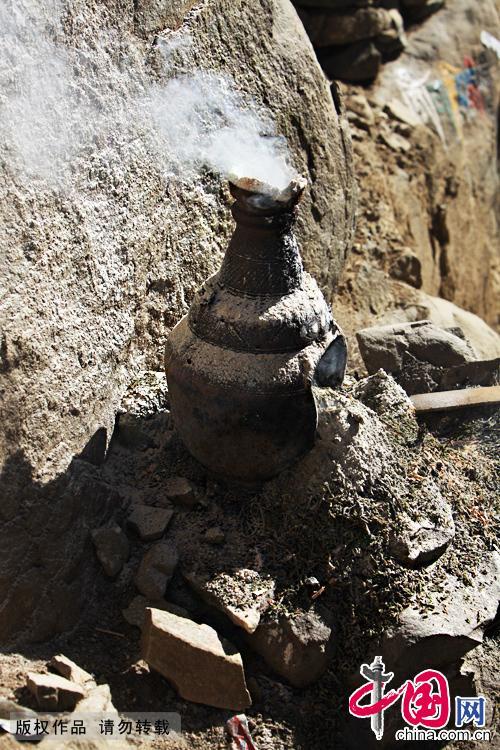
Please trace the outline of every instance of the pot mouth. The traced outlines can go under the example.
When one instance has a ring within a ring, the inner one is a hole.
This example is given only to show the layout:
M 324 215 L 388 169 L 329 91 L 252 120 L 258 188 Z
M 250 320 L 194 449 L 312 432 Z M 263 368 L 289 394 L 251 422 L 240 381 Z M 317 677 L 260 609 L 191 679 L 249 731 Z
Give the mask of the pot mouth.
M 240 209 L 252 214 L 267 216 L 285 213 L 292 213 L 301 198 L 307 185 L 307 179 L 299 175 L 292 179 L 286 187 L 281 189 L 256 179 L 247 177 L 238 177 L 231 175 L 229 179 L 230 191 Z

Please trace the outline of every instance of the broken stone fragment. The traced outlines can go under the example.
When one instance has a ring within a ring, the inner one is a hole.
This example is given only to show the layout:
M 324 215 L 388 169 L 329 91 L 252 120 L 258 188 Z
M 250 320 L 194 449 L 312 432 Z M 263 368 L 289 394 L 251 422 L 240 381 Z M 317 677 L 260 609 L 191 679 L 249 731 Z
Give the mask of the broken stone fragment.
M 134 507 L 127 520 L 128 524 L 134 529 L 143 541 L 154 541 L 162 537 L 173 515 L 173 510 L 166 508 L 160 508 L 143 505 L 138 505 Z
M 464 578 L 449 574 L 440 588 L 435 587 L 429 593 L 427 601 L 409 606 L 402 612 L 398 625 L 386 633 L 383 643 L 383 652 L 391 669 L 403 673 L 421 670 L 423 663 L 428 668 L 456 665 L 458 671 L 460 662 L 466 653 L 482 642 L 484 630 L 496 616 L 500 594 L 500 553 L 486 553 L 476 568 L 464 572 Z
M 455 528 L 451 508 L 445 501 L 441 499 L 440 508 L 433 517 L 421 517 L 413 519 L 406 515 L 402 520 L 402 528 L 397 531 L 393 532 L 389 547 L 391 553 L 404 565 L 412 567 L 431 563 L 443 554 L 455 535 Z
M 196 487 L 189 479 L 175 476 L 170 478 L 165 484 L 165 493 L 169 500 L 175 504 L 187 508 L 192 508 L 197 504 Z
M 161 599 L 165 592 L 167 586 L 171 579 L 178 562 L 178 553 L 174 544 L 169 541 L 163 541 L 155 544 L 145 553 L 135 578 L 135 583 L 141 594 L 150 599 Z
M 83 686 L 68 680 L 58 675 L 50 674 L 41 674 L 28 672 L 27 679 L 27 687 L 34 696 L 40 708 L 47 711 L 66 710 L 72 711 L 80 700 L 86 696 L 87 691 Z
M 87 688 L 96 684 L 93 676 L 61 653 L 57 655 L 53 656 L 48 665 L 48 666 L 66 679 Z
M 147 608 L 152 608 L 170 612 L 178 616 L 189 618 L 189 614 L 184 608 L 172 603 L 161 600 L 150 600 L 143 596 L 139 595 L 134 598 L 126 609 L 122 610 L 122 614 L 128 623 L 142 629 L 144 622 Z
M 249 633 L 253 633 L 258 627 L 262 613 L 266 611 L 273 599 L 275 586 L 274 581 L 262 578 L 257 571 L 246 569 L 241 569 L 231 574 L 221 573 L 210 579 L 201 575 L 193 573 L 184 573 L 185 579 L 197 594 L 207 603 L 225 613 L 231 621 Z
M 181 697 L 187 700 L 220 708 L 241 711 L 251 705 L 251 698 L 246 686 L 241 656 L 229 642 L 221 638 L 214 629 L 204 624 L 200 625 L 190 620 L 156 609 L 148 609 L 143 630 L 142 645 L 142 655 L 146 662 L 173 684 Z
M 310 611 L 282 618 L 277 622 L 262 623 L 252 635 L 247 636 L 248 643 L 256 652 L 260 654 L 268 665 L 295 687 L 304 687 L 316 681 L 327 669 L 330 657 L 332 630 L 317 613 Z
M 103 527 L 92 531 L 92 540 L 96 550 L 96 554 L 102 566 L 105 573 L 108 577 L 113 578 L 120 572 L 124 564 L 128 559 L 130 552 L 130 547 L 128 539 L 119 526 L 115 525 L 110 527 Z

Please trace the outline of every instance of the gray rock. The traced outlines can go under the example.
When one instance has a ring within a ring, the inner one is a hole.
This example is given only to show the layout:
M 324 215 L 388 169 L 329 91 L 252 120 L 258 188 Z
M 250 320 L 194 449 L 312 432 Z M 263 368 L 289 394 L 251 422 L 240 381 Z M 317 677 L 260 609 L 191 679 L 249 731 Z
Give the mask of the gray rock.
M 87 695 L 87 691 L 83 686 L 68 680 L 58 675 L 48 674 L 39 674 L 28 671 L 27 678 L 27 687 L 33 695 L 38 705 L 42 710 L 53 711 L 72 711 L 78 702 Z
M 127 519 L 127 523 L 134 529 L 143 541 L 154 541 L 162 537 L 174 513 L 173 509 L 163 508 L 158 508 L 145 505 L 135 505 Z
M 410 306 L 406 313 L 410 321 L 429 319 L 438 327 L 447 330 L 454 328 L 460 328 L 473 350 L 478 355 L 476 359 L 487 360 L 500 357 L 500 335 L 487 324 L 481 317 L 461 308 L 449 301 L 438 297 L 433 297 L 420 291 L 418 298 L 418 317 L 415 317 L 415 310 Z
M 393 454 L 384 424 L 359 401 L 348 397 L 339 390 L 312 387 L 318 413 L 317 441 L 314 447 L 298 464 L 295 471 L 284 473 L 272 482 L 277 491 L 288 492 L 290 487 L 294 487 L 294 494 L 321 492 L 332 471 L 347 476 L 354 492 L 358 492 L 362 495 L 367 484 L 374 482 L 387 471 L 387 466 L 391 462 Z
M 314 612 L 310 611 L 282 618 L 277 622 L 262 623 L 253 634 L 246 636 L 250 647 L 262 656 L 268 665 L 295 687 L 304 687 L 316 681 L 327 669 L 331 653 L 331 628 Z
M 465 676 L 472 685 L 468 691 L 461 690 L 454 693 L 460 695 L 482 695 L 486 697 L 485 715 L 486 719 L 485 727 L 494 727 L 497 712 L 499 683 L 498 676 L 498 644 L 495 638 L 487 638 L 476 648 L 469 652 L 464 659 L 460 672 L 460 676 Z M 477 750 L 490 750 L 491 742 L 477 743 Z
M 482 641 L 485 628 L 496 616 L 500 594 L 500 555 L 496 552 L 487 554 L 476 570 L 464 571 L 465 580 L 449 575 L 440 591 L 436 588 L 428 591 L 427 602 L 422 602 L 418 607 L 413 605 L 406 608 L 401 615 L 399 625 L 387 632 L 383 642 L 383 652 L 391 669 L 398 672 L 409 673 L 421 670 L 423 665 L 428 668 L 457 664 L 457 669 L 463 656 Z
M 98 529 L 92 531 L 92 540 L 96 550 L 96 554 L 101 564 L 106 575 L 111 578 L 115 577 L 121 570 L 125 562 L 129 559 L 130 547 L 128 539 L 119 526 L 115 525 Z
M 287 138 L 295 167 L 314 185 L 302 202 L 298 231 L 305 263 L 325 287 L 335 286 L 352 238 L 355 194 L 348 124 L 336 112 L 331 93 L 303 27 L 288 0 L 236 4 L 231 0 L 207 0 L 185 18 L 191 2 L 141 2 L 67 7 L 61 27 L 53 13 L 43 22 L 57 37 L 56 57 L 69 77 L 68 91 L 75 91 L 80 106 L 73 107 L 73 97 L 53 96 L 54 107 L 43 107 L 39 117 L 51 120 L 47 128 L 34 124 L 26 143 L 35 175 L 21 175 L 23 161 L 9 137 L 1 138 L 0 287 L 6 292 L 1 315 L 0 420 L 9 425 L 1 444 L 2 504 L 0 534 L 1 582 L 0 639 L 43 639 L 75 623 L 94 582 L 87 548 L 88 530 L 104 524 L 103 509 L 66 493 L 69 463 L 91 442 L 101 461 L 111 436 L 123 393 L 143 360 L 151 370 L 161 370 L 165 336 L 186 311 L 186 303 L 205 277 L 217 269 L 233 226 L 225 185 L 208 172 L 197 182 L 183 177 L 167 180 L 162 139 L 154 131 L 137 134 L 131 124 L 131 99 L 152 92 L 151 82 L 162 84 L 174 75 L 210 69 L 235 78 L 237 89 L 259 104 L 267 102 L 279 133 Z M 13 71 L 29 70 L 65 85 L 65 77 L 49 76 L 54 67 L 38 65 L 40 34 L 30 16 L 21 30 L 22 44 L 6 35 L 1 46 Z M 70 166 L 36 138 L 47 131 L 52 145 L 60 131 L 69 134 Z M 33 102 L 21 81 L 2 81 L 2 113 L 11 96 Z M 54 521 L 71 520 L 65 533 L 53 533 Z M 24 5 L 7 26 L 23 21 Z M 31 524 L 36 524 L 38 539 L 34 545 Z M 20 54 L 30 65 L 15 64 Z M 161 34 L 182 21 L 180 29 Z M 8 123 L 2 114 L 2 136 Z
M 220 708 L 241 711 L 251 705 L 251 698 L 246 686 L 241 656 L 229 642 L 221 639 L 214 629 L 204 624 L 199 625 L 190 620 L 170 613 L 148 608 L 142 641 L 142 655 L 149 665 L 171 682 L 182 697 L 187 700 Z
M 147 551 L 141 561 L 139 569 L 135 577 L 135 583 L 141 594 L 148 598 L 153 600 L 160 599 L 164 596 L 166 588 L 173 575 L 178 562 L 178 553 L 176 548 L 170 541 L 163 541 L 155 544 Z
M 411 401 L 402 387 L 396 383 L 392 376 L 388 375 L 384 370 L 380 370 L 374 374 L 361 380 L 353 387 L 353 395 L 376 413 L 380 415 L 391 412 L 401 418 L 413 419 L 413 411 Z
M 408 394 L 430 392 L 437 389 L 443 372 L 448 367 L 470 362 L 477 358 L 467 343 L 459 337 L 424 320 L 413 323 L 390 326 L 377 326 L 359 331 L 356 335 L 361 354 L 369 373 L 373 373 L 381 368 L 392 375 Z

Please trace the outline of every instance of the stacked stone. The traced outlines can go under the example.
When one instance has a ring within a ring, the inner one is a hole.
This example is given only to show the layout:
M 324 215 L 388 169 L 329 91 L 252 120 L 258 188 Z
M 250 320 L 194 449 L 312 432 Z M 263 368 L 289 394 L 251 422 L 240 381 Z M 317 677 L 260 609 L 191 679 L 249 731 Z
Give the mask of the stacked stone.
M 369 81 L 375 78 L 383 62 L 397 57 L 406 46 L 405 25 L 420 21 L 443 6 L 445 0 L 294 0 L 296 7 L 318 55 L 323 68 L 329 77 L 355 82 Z

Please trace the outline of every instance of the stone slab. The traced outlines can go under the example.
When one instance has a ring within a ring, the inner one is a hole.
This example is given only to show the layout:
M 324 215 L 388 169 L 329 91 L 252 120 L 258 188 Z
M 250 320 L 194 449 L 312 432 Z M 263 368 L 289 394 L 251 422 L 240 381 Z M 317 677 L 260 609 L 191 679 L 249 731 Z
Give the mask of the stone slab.
M 171 682 L 182 697 L 187 700 L 220 708 L 241 711 L 250 706 L 252 701 L 246 686 L 241 656 L 231 644 L 220 637 L 214 629 L 204 624 L 200 625 L 192 621 L 167 612 L 148 608 L 143 630 L 142 647 L 142 655 L 149 665 Z

